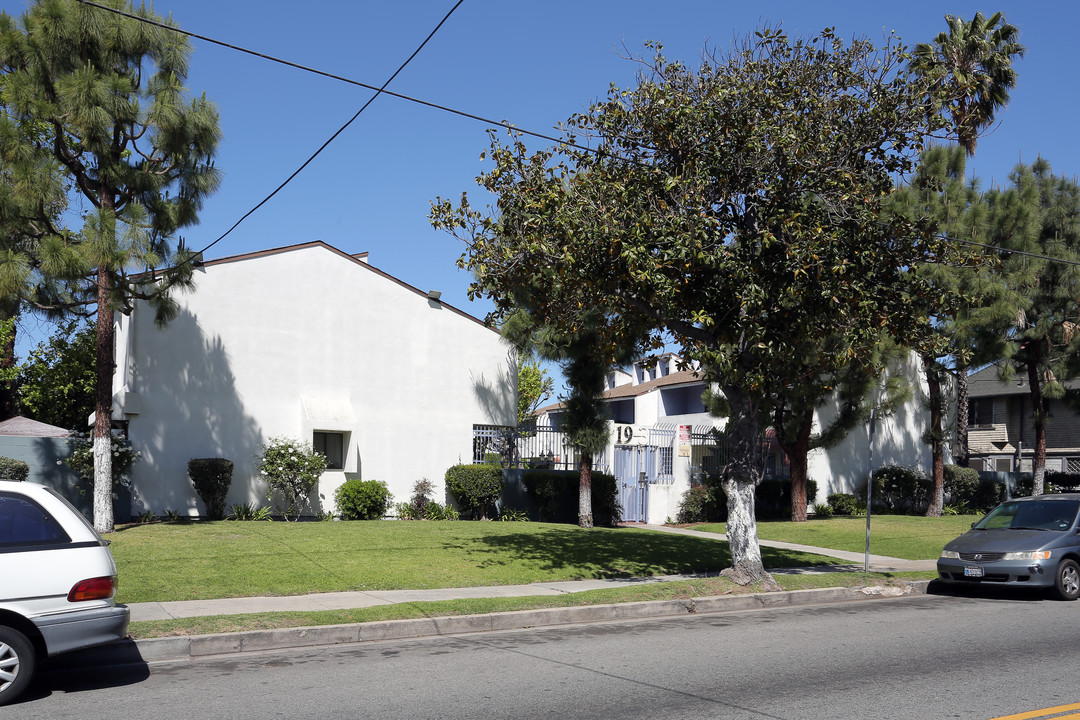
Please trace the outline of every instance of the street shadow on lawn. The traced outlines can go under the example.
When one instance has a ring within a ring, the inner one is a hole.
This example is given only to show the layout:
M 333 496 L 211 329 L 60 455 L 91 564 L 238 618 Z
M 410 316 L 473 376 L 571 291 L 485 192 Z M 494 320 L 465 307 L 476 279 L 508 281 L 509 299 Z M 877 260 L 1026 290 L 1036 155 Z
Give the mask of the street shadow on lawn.
M 578 569 L 580 577 L 603 578 L 717 572 L 731 565 L 731 555 L 726 541 L 629 529 L 605 529 L 583 530 L 574 526 L 553 526 L 542 534 L 528 532 L 499 534 L 477 538 L 462 550 L 475 557 L 476 564 L 481 567 L 526 563 L 548 571 Z M 786 550 L 761 548 L 766 568 L 792 567 L 828 563 L 829 559 Z

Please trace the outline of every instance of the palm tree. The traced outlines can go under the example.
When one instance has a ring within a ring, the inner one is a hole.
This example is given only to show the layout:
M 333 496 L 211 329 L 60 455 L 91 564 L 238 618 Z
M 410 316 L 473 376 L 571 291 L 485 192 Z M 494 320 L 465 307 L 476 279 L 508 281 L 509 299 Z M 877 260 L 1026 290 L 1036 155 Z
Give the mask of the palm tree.
M 954 15 L 944 15 L 950 31 L 938 34 L 932 42 L 916 45 L 911 62 L 911 69 L 929 80 L 934 94 L 943 99 L 945 109 L 952 117 L 959 143 L 969 156 L 974 154 L 979 134 L 983 128 L 992 123 L 996 111 L 1008 103 L 1010 90 L 1015 87 L 1017 74 L 1013 66 L 1013 57 L 1023 57 L 1026 48 L 1017 41 L 1019 32 L 1017 27 L 1006 22 L 1003 13 L 997 12 L 987 18 L 978 11 L 969 23 Z

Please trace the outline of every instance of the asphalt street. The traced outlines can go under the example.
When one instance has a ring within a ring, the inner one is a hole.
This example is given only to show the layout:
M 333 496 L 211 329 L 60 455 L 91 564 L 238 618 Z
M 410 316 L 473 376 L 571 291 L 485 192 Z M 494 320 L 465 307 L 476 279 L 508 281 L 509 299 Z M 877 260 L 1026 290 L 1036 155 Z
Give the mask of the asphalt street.
M 0 710 L 0 716 L 24 719 L 185 717 L 274 718 L 726 718 L 779 720 L 897 718 L 952 718 L 982 720 L 1080 702 L 1074 673 L 1080 604 L 1049 601 L 1041 596 L 987 593 L 977 596 L 910 595 L 902 598 L 567 626 L 216 656 L 204 659 L 46 672 L 25 701 Z

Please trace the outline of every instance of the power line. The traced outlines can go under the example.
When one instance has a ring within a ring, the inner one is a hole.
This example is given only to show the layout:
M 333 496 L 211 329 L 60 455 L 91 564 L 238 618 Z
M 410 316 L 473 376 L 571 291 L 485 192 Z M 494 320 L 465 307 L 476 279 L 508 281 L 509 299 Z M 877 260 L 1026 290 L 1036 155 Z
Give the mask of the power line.
M 380 94 L 397 95 L 385 89 L 420 52 L 464 1 L 458 0 L 417 48 L 379 88 L 359 83 L 352 83 L 376 91 L 360 109 L 291 174 L 267 196 L 247 212 L 226 231 L 200 251 L 200 255 L 219 243 L 243 222 L 273 198 L 312 162 L 343 132 L 363 113 Z M 87 0 L 77 0 L 82 4 L 114 13 L 122 16 L 213 43 L 295 67 L 338 79 L 345 80 L 335 76 L 291 63 L 182 30 L 178 28 L 116 9 L 103 6 Z
M 149 24 L 213 44 L 324 77 L 367 89 L 373 90 L 386 95 L 493 126 L 505 128 L 526 135 L 601 155 L 612 156 L 603 151 L 578 145 L 567 140 L 518 127 L 507 121 L 496 120 L 389 90 L 338 75 L 299 64 L 245 48 L 120 10 L 100 5 L 89 0 L 76 0 L 82 4 L 100 9 L 138 21 Z
M 950 241 L 981 248 L 988 251 L 996 253 L 1004 253 L 1048 261 L 1050 262 L 1071 265 L 1080 266 L 1080 261 L 1070 260 L 1018 250 L 1011 249 L 972 241 L 945 236 L 946 239 Z
M 387 86 L 422 49 L 464 0 L 459 0 L 417 49 L 380 88 L 372 85 L 289 61 L 212 38 L 144 17 L 98 4 L 89 0 L 76 0 L 82 4 L 178 33 L 186 36 L 331 79 L 375 91 L 373 95 L 356 114 L 329 139 L 284 182 L 262 201 L 248 212 L 221 236 L 204 248 L 203 253 L 218 243 L 247 218 L 272 198 L 305 168 L 381 94 L 386 95 L 490 125 L 505 128 L 516 132 L 605 157 L 617 157 L 603 150 L 581 146 L 571 141 L 517 127 L 506 121 L 495 120 L 388 90 Z M 947 238 L 953 241 L 999 253 L 1003 252 L 1057 263 L 1080 266 L 1080 262 L 954 238 Z
M 331 143 L 359 117 L 398 75 L 418 54 L 462 3 L 465 0 L 459 0 L 417 48 L 352 117 L 327 140 L 298 168 L 270 194 L 246 213 L 224 233 L 200 251 L 205 252 L 220 242 L 245 220 L 269 201 L 301 172 Z

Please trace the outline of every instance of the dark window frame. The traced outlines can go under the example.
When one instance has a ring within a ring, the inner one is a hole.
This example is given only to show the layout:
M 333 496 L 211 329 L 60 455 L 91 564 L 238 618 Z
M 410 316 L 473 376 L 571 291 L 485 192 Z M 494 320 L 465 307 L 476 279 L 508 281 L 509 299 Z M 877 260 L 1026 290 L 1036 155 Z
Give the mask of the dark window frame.
M 327 460 L 327 470 L 343 470 L 346 450 L 346 433 L 342 431 L 323 431 L 313 431 L 312 447 L 314 451 L 323 454 Z M 332 437 L 338 438 L 338 447 L 328 449 L 327 440 Z M 336 452 L 329 451 L 334 449 Z

